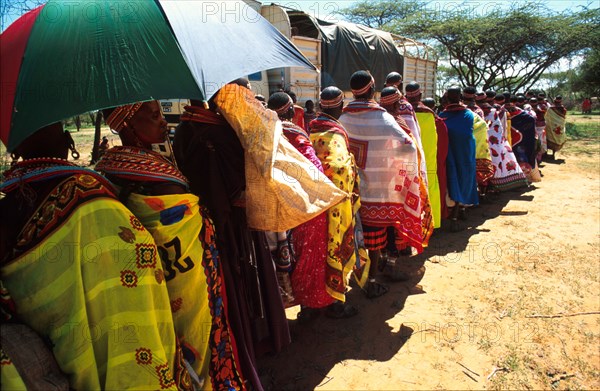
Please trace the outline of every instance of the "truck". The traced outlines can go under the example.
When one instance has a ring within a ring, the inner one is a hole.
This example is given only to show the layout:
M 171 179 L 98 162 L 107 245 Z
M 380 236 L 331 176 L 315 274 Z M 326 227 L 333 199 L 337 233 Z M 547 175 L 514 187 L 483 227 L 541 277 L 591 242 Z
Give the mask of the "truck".
M 353 72 L 360 69 L 369 69 L 374 76 L 378 91 L 382 88 L 388 73 L 394 71 L 401 73 L 405 82 L 416 81 L 420 84 L 424 97 L 435 96 L 437 57 L 435 50 L 426 44 L 394 34 L 344 21 L 334 23 L 318 19 L 302 11 L 292 9 L 276 4 L 260 6 L 260 13 L 266 19 L 299 48 L 302 53 L 316 66 L 318 72 L 296 67 L 268 70 L 269 94 L 281 90 L 293 90 L 298 98 L 298 103 L 303 105 L 309 99 L 317 102 L 321 89 L 331 85 L 336 85 L 344 91 L 346 99 L 350 100 L 352 96 L 349 86 L 349 79 Z M 257 1 L 247 0 L 252 2 L 257 10 Z
M 259 72 L 248 76 L 254 93 L 263 95 L 266 99 L 273 93 L 279 91 L 295 91 L 299 105 L 304 106 L 308 99 L 318 103 L 320 91 L 327 86 L 335 85 L 345 92 L 346 103 L 353 98 L 349 85 L 350 76 L 357 70 L 368 69 L 374 76 L 377 90 L 381 91 L 387 74 L 393 71 L 402 73 L 405 84 L 414 80 L 420 84 L 423 97 L 434 97 L 436 92 L 437 56 L 434 49 L 423 43 L 404 37 L 364 26 L 342 21 L 334 23 L 318 19 L 304 12 L 273 3 L 266 5 L 254 0 L 243 0 L 247 5 L 257 11 L 295 45 L 316 67 L 317 71 L 299 67 L 276 68 Z M 187 103 L 181 100 L 166 100 L 160 102 L 170 127 L 174 129 L 176 117 Z

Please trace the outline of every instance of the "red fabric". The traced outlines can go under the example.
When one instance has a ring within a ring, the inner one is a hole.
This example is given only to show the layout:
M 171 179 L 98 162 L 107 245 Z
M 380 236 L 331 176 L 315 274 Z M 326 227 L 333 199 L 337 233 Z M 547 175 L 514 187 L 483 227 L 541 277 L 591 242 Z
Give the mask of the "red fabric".
M 326 213 L 323 213 L 292 230 L 292 240 L 296 261 L 296 266 L 292 274 L 292 289 L 297 303 L 312 308 L 321 308 L 333 303 L 335 299 L 326 292 L 326 284 L 327 250 L 328 229 Z M 323 174 L 323 167 L 305 130 L 290 122 L 283 120 L 282 125 L 284 135 L 297 150 L 315 165 L 318 170 Z
M 343 113 L 354 113 L 366 111 L 387 111 L 376 102 L 377 101 L 371 100 L 355 100 L 350 102 L 347 106 L 343 108 Z
M 326 213 L 322 213 L 309 221 L 293 229 L 292 238 L 293 245 L 297 262 L 296 266 L 292 274 L 292 288 L 297 304 L 313 308 L 321 308 L 333 303 L 336 300 L 326 292 L 327 242 L 328 238 L 327 225 L 327 218 Z
M 283 133 L 290 143 L 303 155 L 317 167 L 319 171 L 323 172 L 322 164 L 320 160 L 316 155 L 316 153 L 308 135 L 305 130 L 288 121 L 283 121 L 282 123 Z
M 582 107 L 582 111 L 587 112 L 587 111 L 591 111 L 592 104 L 590 99 L 587 98 L 583 100 Z
M 332 132 L 337 133 L 343 136 L 346 143 L 346 147 L 349 148 L 349 141 L 347 133 L 345 129 L 338 120 L 324 113 L 319 113 L 318 117 L 310 122 L 309 127 L 309 131 L 314 132 L 321 132 L 328 131 Z
M 476 159 L 476 179 L 478 184 L 482 186 L 487 186 L 490 180 L 494 177 L 495 171 L 495 166 L 493 165 L 491 160 L 487 159 Z
M 202 107 L 192 106 L 185 106 L 185 110 L 183 114 L 181 114 L 180 119 L 182 121 L 189 121 L 201 123 L 205 124 L 222 125 L 228 125 L 227 121 L 220 115 L 214 112 L 209 110 Z
M 511 146 L 513 147 L 517 145 L 522 141 L 523 137 L 521 132 L 515 128 L 511 126 L 511 140 L 512 144 Z
M 361 204 L 360 215 L 363 225 L 371 227 L 385 227 L 392 226 L 396 229 L 396 233 L 401 236 L 409 245 L 417 249 L 420 254 L 423 250 L 423 231 L 421 218 L 407 212 L 403 205 L 395 203 L 378 203 L 362 201 Z M 419 196 L 409 193 L 412 198 L 407 197 L 407 202 L 412 204 L 416 203 Z M 366 231 L 362 233 L 366 237 Z
M 366 230 L 363 231 L 364 240 L 364 244 L 367 249 L 371 251 L 381 250 L 387 246 L 387 227 L 381 227 L 380 229 Z
M 436 115 L 435 123 L 436 125 L 436 130 L 438 138 L 437 149 L 437 172 L 440 190 L 441 206 L 441 218 L 447 218 L 449 214 L 446 202 L 447 185 L 446 166 L 446 162 L 448 151 L 448 131 L 446 126 L 444 120 Z
M 304 113 L 304 111 L 301 106 L 294 105 L 294 115 L 292 121 L 295 124 L 303 129 L 305 129 Z
M 7 145 L 9 136 L 15 97 L 17 89 L 17 83 L 22 61 L 32 28 L 38 16 L 44 5 L 42 5 L 24 15 L 18 19 L 5 30 L 0 36 L 0 84 L 2 87 L 2 92 L 0 95 L 0 138 L 5 145 Z

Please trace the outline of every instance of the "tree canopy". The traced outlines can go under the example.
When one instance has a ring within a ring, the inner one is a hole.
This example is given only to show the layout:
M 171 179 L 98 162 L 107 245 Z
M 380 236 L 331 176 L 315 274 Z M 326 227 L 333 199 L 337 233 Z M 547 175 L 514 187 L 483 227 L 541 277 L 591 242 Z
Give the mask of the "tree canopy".
M 349 8 L 342 10 L 341 14 L 351 21 L 364 24 L 411 38 L 439 43 L 450 66 L 456 71 L 458 78 L 463 85 L 474 85 L 484 89 L 493 88 L 514 91 L 525 89 L 534 85 L 546 70 L 561 59 L 581 53 L 600 40 L 600 8 L 581 7 L 577 10 L 560 13 L 541 8 L 539 3 L 513 3 L 508 7 L 501 8 L 485 7 L 474 8 L 469 2 L 447 9 L 417 0 L 408 4 L 400 1 L 395 8 L 389 8 L 389 1 L 362 1 Z M 388 8 L 387 13 L 378 12 Z M 395 17 L 389 14 L 395 11 Z
M 586 54 L 584 61 L 577 71 L 576 75 L 575 75 L 572 88 L 588 97 L 595 96 L 600 96 L 600 48 L 594 48 Z

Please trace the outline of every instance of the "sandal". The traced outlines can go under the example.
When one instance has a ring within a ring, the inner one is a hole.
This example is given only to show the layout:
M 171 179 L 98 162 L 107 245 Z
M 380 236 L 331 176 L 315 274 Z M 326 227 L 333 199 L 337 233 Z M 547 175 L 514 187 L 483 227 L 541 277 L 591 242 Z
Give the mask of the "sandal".
M 351 305 L 340 302 L 336 302 L 328 306 L 325 312 L 325 316 L 329 318 L 338 319 L 350 318 L 358 314 L 357 308 Z
M 365 294 L 367 298 L 372 299 L 382 296 L 387 293 L 388 293 L 389 289 L 388 287 L 384 285 L 374 281 L 370 281 L 366 289 L 365 290 Z

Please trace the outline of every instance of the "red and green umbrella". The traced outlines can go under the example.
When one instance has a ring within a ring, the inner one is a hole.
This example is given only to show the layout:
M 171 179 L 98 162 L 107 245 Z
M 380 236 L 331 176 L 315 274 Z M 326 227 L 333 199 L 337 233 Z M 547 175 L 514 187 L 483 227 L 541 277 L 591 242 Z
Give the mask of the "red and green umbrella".
M 293 44 L 243 1 L 145 0 L 98 0 L 92 1 L 51 0 L 19 18 L 0 35 L 0 72 L 1 76 L 0 113 L 0 138 L 10 152 L 37 129 L 54 122 L 89 111 L 139 101 L 173 98 L 208 99 L 224 84 L 239 77 L 267 69 L 290 66 L 314 67 Z

